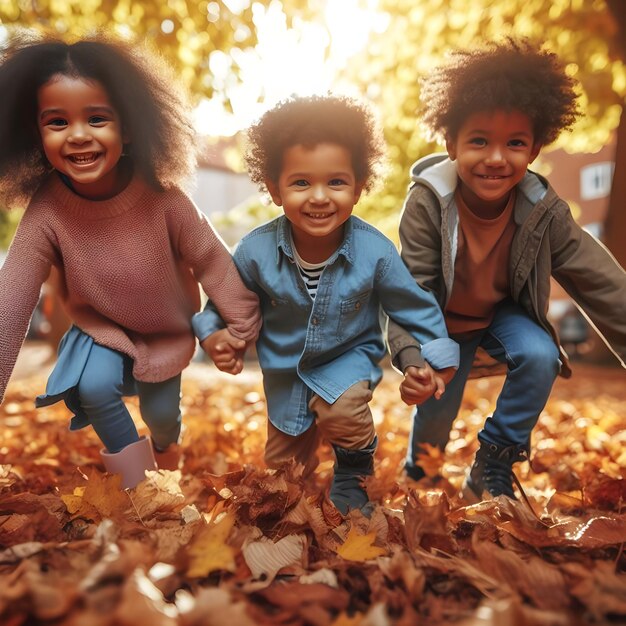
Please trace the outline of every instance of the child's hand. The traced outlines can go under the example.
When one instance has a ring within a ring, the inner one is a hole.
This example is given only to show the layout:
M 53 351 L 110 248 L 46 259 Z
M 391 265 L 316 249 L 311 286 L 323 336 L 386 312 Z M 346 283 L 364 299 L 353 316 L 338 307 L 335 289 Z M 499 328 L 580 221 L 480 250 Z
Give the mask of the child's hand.
M 238 339 L 232 336 L 228 329 L 222 329 L 213 333 L 203 340 L 200 344 L 202 348 L 209 356 L 219 370 L 235 375 L 241 372 L 243 368 L 243 358 L 246 347 L 246 343 L 243 339 Z
M 405 372 L 405 378 L 400 386 L 400 390 L 402 399 L 405 403 L 410 405 L 422 403 L 433 395 L 436 399 L 440 399 L 446 390 L 446 385 L 452 379 L 456 372 L 456 368 L 451 367 L 438 370 L 433 370 L 427 362 L 424 367 L 420 368 L 409 366 Z
M 419 368 L 414 366 L 410 366 L 406 369 L 404 379 L 400 385 L 400 394 L 403 401 L 408 405 L 419 405 L 429 398 L 434 394 L 439 398 L 443 391 L 438 395 L 440 383 L 445 391 L 445 387 L 441 378 L 437 376 L 430 366 L 426 363 L 423 367 Z

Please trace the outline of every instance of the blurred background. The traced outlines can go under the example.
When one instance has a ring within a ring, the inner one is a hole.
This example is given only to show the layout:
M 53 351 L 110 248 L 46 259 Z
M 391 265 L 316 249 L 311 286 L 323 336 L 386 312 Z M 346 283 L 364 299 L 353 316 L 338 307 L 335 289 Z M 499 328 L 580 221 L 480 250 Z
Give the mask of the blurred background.
M 508 35 L 527 36 L 542 42 L 566 62 L 568 71 L 580 82 L 580 103 L 584 114 L 573 130 L 544 151 L 532 168 L 549 177 L 557 192 L 569 202 L 577 221 L 605 243 L 622 265 L 626 266 L 626 117 L 622 114 L 626 93 L 626 2 L 620 0 L 457 0 L 223 0 L 0 0 L 0 45 L 23 27 L 55 33 L 70 41 L 98 29 L 107 29 L 132 40 L 145 40 L 174 66 L 194 97 L 196 126 L 204 147 L 195 179 L 190 182 L 191 195 L 231 246 L 245 233 L 280 212 L 248 180 L 241 163 L 242 130 L 265 110 L 288 95 L 333 92 L 366 97 L 378 111 L 388 146 L 389 170 L 382 186 L 360 202 L 356 212 L 397 241 L 397 228 L 411 163 L 425 154 L 444 148 L 426 141 L 414 116 L 420 98 L 418 77 L 443 60 L 449 50 Z M 616 363 L 562 290 L 554 284 L 551 313 L 573 358 Z M 56 345 L 67 323 L 55 297 L 53 275 L 42 291 L 41 302 L 33 318 L 29 337 Z M 21 215 L 19 211 L 0 211 L 0 265 Z

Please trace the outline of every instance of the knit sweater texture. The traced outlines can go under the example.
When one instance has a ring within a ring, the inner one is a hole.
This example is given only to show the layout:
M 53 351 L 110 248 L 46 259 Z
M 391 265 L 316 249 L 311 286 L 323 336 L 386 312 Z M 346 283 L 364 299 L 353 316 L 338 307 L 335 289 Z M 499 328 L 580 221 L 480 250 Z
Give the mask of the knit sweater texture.
M 235 337 L 250 341 L 256 340 L 261 321 L 257 296 L 245 287 L 226 247 L 211 225 L 185 193 L 177 188 L 160 191 L 152 189 L 137 175 L 121 193 L 108 200 L 91 201 L 74 194 L 54 172 L 41 186 L 25 212 L 0 272 L 0 402 L 3 396 L 43 284 L 53 265 L 58 268 L 61 280 L 60 297 L 72 322 L 100 344 L 128 355 L 134 362 L 133 374 L 138 381 L 160 382 L 179 374 L 189 362 L 195 349 L 195 340 L 191 327 L 191 316 L 200 309 L 199 283 Z

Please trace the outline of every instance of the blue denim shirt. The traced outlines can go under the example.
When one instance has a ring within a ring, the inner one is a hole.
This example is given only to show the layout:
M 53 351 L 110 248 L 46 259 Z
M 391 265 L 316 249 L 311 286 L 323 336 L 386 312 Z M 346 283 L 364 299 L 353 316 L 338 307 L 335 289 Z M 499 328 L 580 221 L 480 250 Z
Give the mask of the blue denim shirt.
M 345 224 L 343 243 L 331 257 L 321 276 L 315 300 L 309 295 L 294 260 L 288 219 L 282 216 L 254 230 L 242 239 L 234 254 L 234 260 L 247 287 L 259 295 L 263 321 L 257 344 L 257 353 L 263 373 L 269 418 L 278 429 L 290 435 L 299 435 L 309 428 L 315 418 L 307 406 L 313 392 L 331 404 L 353 384 L 366 379 L 373 389 L 383 376 L 378 363 L 386 353 L 381 323 L 381 310 L 412 334 L 421 345 L 424 358 L 436 369 L 459 366 L 459 346 L 448 337 L 443 316 L 433 295 L 418 286 L 403 263 L 393 243 L 372 226 L 352 215 Z M 197 337 L 201 340 L 225 325 L 209 301 L 203 311 L 195 315 L 192 322 Z

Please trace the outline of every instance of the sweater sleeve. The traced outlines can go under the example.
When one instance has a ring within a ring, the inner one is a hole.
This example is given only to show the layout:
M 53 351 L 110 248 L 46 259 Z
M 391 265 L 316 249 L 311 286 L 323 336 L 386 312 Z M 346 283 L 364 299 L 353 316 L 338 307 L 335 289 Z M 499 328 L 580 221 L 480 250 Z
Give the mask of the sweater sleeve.
M 224 327 L 224 323 L 219 313 L 213 303 L 209 300 L 202 311 L 194 315 L 192 319 L 192 325 L 194 333 L 199 341 L 202 341 L 214 332 Z M 258 292 L 258 284 L 253 276 L 246 254 L 247 243 L 245 237 L 237 247 L 233 256 L 233 260 L 243 281 L 247 288 L 254 292 Z
M 231 255 L 226 246 L 206 217 L 196 208 L 192 201 L 181 193 L 186 202 L 186 209 L 180 213 L 181 221 L 178 239 L 178 245 L 182 257 L 188 261 L 197 279 L 210 301 L 215 307 L 232 335 L 251 343 L 257 339 L 261 323 L 261 317 L 258 297 L 244 285 Z
M 5 390 L 27 332 L 32 313 L 38 301 L 42 284 L 46 280 L 52 264 L 53 252 L 45 231 L 36 216 L 36 212 L 27 210 L 18 228 L 3 265 L 0 269 L 0 403 L 4 397 Z

